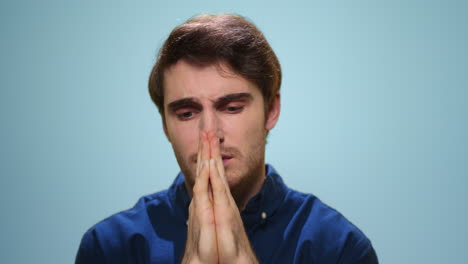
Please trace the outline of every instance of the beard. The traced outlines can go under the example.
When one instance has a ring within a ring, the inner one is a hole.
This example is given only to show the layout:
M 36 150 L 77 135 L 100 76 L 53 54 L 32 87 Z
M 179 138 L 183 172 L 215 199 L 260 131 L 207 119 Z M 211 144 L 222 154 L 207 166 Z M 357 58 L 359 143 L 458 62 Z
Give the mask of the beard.
M 231 193 L 239 208 L 241 208 L 248 201 L 245 201 L 255 195 L 254 191 L 258 191 L 265 177 L 264 166 L 265 145 L 266 141 L 265 137 L 262 137 L 257 140 L 251 141 L 253 143 L 248 146 L 246 153 L 243 153 L 238 149 L 234 147 L 225 147 L 221 146 L 221 153 L 225 153 L 233 158 L 224 166 L 225 176 L 229 186 Z M 185 177 L 186 187 L 191 189 L 187 191 L 191 194 L 191 190 L 195 183 L 196 177 L 197 157 L 197 153 L 193 153 L 184 158 L 183 154 L 175 148 L 173 147 L 174 153 L 180 168 Z

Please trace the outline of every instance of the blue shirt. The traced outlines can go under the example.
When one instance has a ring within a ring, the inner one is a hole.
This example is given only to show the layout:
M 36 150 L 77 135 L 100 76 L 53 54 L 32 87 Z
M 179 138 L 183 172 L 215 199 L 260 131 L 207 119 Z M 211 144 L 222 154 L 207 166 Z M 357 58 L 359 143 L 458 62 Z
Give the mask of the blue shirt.
M 326 205 L 313 195 L 301 193 L 287 187 L 272 166 L 267 165 L 266 178 L 260 191 L 248 203 L 241 215 L 248 237 L 260 263 L 379 263 L 369 240 L 361 231 L 338 212 Z M 76 263 L 180 263 L 183 256 L 187 232 L 188 206 L 191 201 L 184 184 L 184 175 L 180 172 L 169 189 L 142 197 L 134 207 L 111 216 L 92 227 L 84 234 L 76 258 Z

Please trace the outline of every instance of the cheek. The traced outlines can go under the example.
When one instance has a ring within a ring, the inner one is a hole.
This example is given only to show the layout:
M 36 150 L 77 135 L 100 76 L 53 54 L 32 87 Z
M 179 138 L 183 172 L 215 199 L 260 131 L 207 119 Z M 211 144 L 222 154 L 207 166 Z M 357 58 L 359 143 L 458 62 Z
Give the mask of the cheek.
M 246 146 L 249 140 L 258 140 L 258 138 L 263 136 L 265 130 L 263 113 L 249 112 L 242 116 L 236 117 L 231 118 L 225 122 L 224 127 L 224 133 L 227 141 L 231 141 L 231 145 L 235 144 L 238 147 Z
M 188 158 L 188 155 L 198 152 L 198 139 L 199 135 L 198 126 L 195 125 L 195 122 L 188 122 L 184 123 L 179 123 L 175 125 L 168 125 L 168 132 L 169 138 L 173 147 L 176 151 L 184 156 L 184 158 Z

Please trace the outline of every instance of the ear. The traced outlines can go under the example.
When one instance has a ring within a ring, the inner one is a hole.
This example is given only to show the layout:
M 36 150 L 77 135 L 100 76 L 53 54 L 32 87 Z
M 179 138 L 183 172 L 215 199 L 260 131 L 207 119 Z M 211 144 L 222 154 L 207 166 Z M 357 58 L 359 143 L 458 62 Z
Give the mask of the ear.
M 265 129 L 269 131 L 270 130 L 275 126 L 279 118 L 281 105 L 280 102 L 280 94 L 276 93 L 270 106 L 269 107 L 268 112 L 266 117 L 265 128 Z
M 163 129 L 167 139 L 168 139 L 169 142 L 171 142 L 170 137 L 169 139 L 169 135 L 168 133 L 166 124 L 165 119 L 164 117 L 162 121 L 163 125 Z

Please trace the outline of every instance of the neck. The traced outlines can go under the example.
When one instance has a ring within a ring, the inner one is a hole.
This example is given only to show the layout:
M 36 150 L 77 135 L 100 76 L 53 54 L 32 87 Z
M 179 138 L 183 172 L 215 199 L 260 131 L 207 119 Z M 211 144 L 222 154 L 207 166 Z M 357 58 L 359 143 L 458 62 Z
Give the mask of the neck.
M 230 186 L 230 190 L 233 197 L 240 211 L 244 210 L 248 203 L 260 190 L 264 182 L 266 173 L 265 168 L 265 164 L 262 162 L 260 167 L 256 168 L 248 175 L 246 175 L 244 179 L 235 186 Z
M 266 171 L 264 161 L 260 167 L 253 170 L 250 174 L 246 175 L 243 180 L 234 186 L 230 186 L 230 191 L 240 211 L 244 210 L 248 203 L 260 190 L 263 184 L 266 177 Z M 185 181 L 185 186 L 189 196 L 192 198 L 193 196 L 193 187 L 194 183 L 188 181 L 186 176 Z

